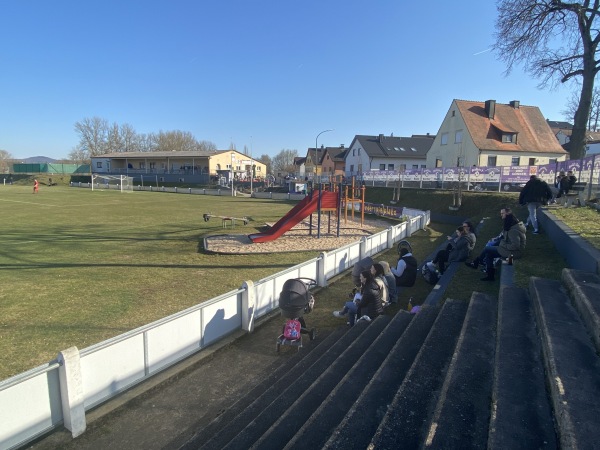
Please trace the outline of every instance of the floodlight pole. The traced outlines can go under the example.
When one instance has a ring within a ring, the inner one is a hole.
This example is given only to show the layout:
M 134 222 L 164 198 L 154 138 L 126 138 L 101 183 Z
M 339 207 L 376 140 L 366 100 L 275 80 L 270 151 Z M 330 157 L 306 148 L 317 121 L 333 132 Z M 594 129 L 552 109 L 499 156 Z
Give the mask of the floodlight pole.
M 231 152 L 231 180 L 230 178 L 231 186 L 231 195 L 233 198 L 234 194 L 234 187 L 233 183 L 234 171 L 233 167 L 235 158 L 235 153 L 233 152 Z
M 335 131 L 332 129 L 327 129 L 317 134 L 315 141 L 315 157 L 316 161 L 315 168 L 315 182 L 318 170 L 319 163 L 318 156 L 318 137 L 322 134 L 328 132 Z
M 322 192 L 320 178 L 319 177 L 318 208 L 317 238 L 320 238 L 321 214 Z M 333 131 L 333 129 L 327 129 L 317 134 L 315 141 L 315 157 L 316 161 L 315 168 L 315 179 L 313 182 L 313 193 L 314 191 L 314 182 L 316 182 L 316 178 L 317 174 L 319 161 L 318 154 L 318 137 L 322 134 L 328 132 Z

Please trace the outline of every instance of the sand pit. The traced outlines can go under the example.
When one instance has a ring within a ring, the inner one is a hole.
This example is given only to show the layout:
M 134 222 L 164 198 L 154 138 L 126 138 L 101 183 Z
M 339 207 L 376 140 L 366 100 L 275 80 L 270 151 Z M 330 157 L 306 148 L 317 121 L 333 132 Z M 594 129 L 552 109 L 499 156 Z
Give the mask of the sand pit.
M 303 221 L 279 238 L 273 241 L 262 243 L 252 243 L 248 236 L 252 231 L 248 230 L 247 234 L 237 234 L 244 231 L 243 225 L 238 227 L 229 234 L 212 236 L 205 238 L 205 250 L 210 252 L 228 254 L 270 253 L 312 251 L 325 251 L 335 249 L 359 240 L 363 237 L 383 230 L 389 227 L 391 223 L 384 221 L 372 220 L 366 221 L 361 227 L 360 220 L 341 222 L 340 227 L 340 237 L 337 236 L 337 224 L 333 220 L 331 226 L 331 233 L 328 233 L 328 219 L 322 218 L 320 238 L 317 238 L 317 230 L 314 222 L 312 235 L 308 235 L 310 226 L 309 221 Z

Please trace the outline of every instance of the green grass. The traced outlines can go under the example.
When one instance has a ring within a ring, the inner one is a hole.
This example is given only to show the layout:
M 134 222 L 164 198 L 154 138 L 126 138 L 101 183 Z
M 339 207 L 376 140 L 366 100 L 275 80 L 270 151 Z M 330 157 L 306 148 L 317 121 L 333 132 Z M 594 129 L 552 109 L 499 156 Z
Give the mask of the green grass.
M 171 314 L 241 286 L 243 281 L 259 279 L 316 256 L 317 252 L 259 255 L 209 255 L 201 252 L 202 237 L 222 233 L 221 220 L 202 221 L 202 213 L 209 212 L 219 215 L 239 214 L 254 217 L 255 221 L 234 230 L 235 234 L 254 232 L 267 221 L 275 221 L 291 209 L 294 203 L 251 199 L 143 192 L 125 193 L 56 187 L 41 189 L 40 194 L 33 195 L 29 186 L 0 187 L 0 206 L 2 213 L 0 224 L 0 350 L 5 357 L 0 369 L 2 379 L 53 359 L 59 351 L 74 345 L 82 348 Z
M 267 222 L 274 222 L 291 209 L 293 202 L 240 198 L 141 192 L 125 193 L 42 186 L 38 195 L 32 195 L 30 185 L 0 187 L 0 350 L 5 358 L 0 370 L 0 380 L 53 359 L 59 351 L 74 345 L 80 349 L 161 318 L 237 288 L 246 280 L 257 280 L 317 256 L 318 252 L 253 255 L 213 255 L 202 252 L 202 237 L 224 233 L 219 219 L 203 222 L 202 213 L 251 217 L 253 221 L 227 233 L 250 234 Z M 481 218 L 489 217 L 479 237 L 475 255 L 490 236 L 497 234 L 501 226 L 497 211 L 504 206 L 512 206 L 523 219 L 527 210 L 517 207 L 515 194 L 493 193 L 465 193 L 461 210 L 457 212 L 447 210 L 453 199 L 449 192 L 402 190 L 400 205 L 434 211 L 478 222 Z M 545 235 L 529 236 L 526 258 L 517 261 L 517 283 L 525 286 L 530 275 L 557 278 L 565 264 Z M 340 326 L 341 322 L 330 314 L 345 302 L 352 285 L 348 276 L 341 276 L 318 294 L 316 307 L 310 318 L 310 325 L 323 329 Z M 497 295 L 499 284 L 479 282 L 482 274 L 462 266 L 448 290 L 448 297 L 468 300 L 475 289 Z M 409 239 L 420 262 L 435 249 L 455 227 L 433 222 L 426 231 L 420 231 Z M 409 295 L 419 305 L 432 288 L 419 277 L 415 287 L 405 292 L 395 310 L 406 307 Z M 390 204 L 392 189 L 367 188 L 367 201 Z M 391 249 L 374 259 L 397 263 L 396 249 Z

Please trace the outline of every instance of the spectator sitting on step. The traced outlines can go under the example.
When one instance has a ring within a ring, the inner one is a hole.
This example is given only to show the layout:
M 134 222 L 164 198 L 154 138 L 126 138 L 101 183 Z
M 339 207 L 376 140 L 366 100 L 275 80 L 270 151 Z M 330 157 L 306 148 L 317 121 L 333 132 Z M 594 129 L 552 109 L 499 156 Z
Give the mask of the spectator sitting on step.
M 483 281 L 494 281 L 495 272 L 494 263 L 494 258 L 507 258 L 511 256 L 515 259 L 522 258 L 526 243 L 526 230 L 524 224 L 515 216 L 509 208 L 503 208 L 501 211 L 501 216 L 503 220 L 503 229 L 501 235 L 502 236 L 497 245 L 486 245 L 481 254 L 471 262 L 465 264 L 473 269 L 477 269 L 480 263 L 484 263 L 486 267 L 487 276 L 481 279 Z
M 400 287 L 410 287 L 415 284 L 417 273 L 417 266 L 418 264 L 416 258 L 405 248 L 400 249 L 400 256 L 396 268 L 391 267 L 391 273 L 395 276 L 397 289 L 397 293 L 400 294 Z
M 385 261 L 379 261 L 379 263 L 383 268 L 384 276 L 387 282 L 388 291 L 388 295 L 390 304 L 396 304 L 398 299 L 397 295 L 397 291 L 395 278 L 390 269 L 389 263 Z
M 475 247 L 477 238 L 476 239 L 475 229 L 471 221 L 465 220 L 462 224 L 466 231 L 467 235 L 470 239 L 471 243 L 469 246 L 469 252 L 471 252 L 474 248 Z
M 381 292 L 382 302 L 382 306 L 385 307 L 389 305 L 389 292 L 387 280 L 384 275 L 384 271 L 383 266 L 379 263 L 374 263 L 371 267 L 370 271 L 379 287 Z
M 366 320 L 370 321 L 374 319 L 383 312 L 383 308 L 381 298 L 381 291 L 372 274 L 370 270 L 366 270 L 360 273 L 360 280 L 361 284 L 360 293 L 356 293 L 352 302 L 346 302 L 342 310 L 333 312 L 334 317 L 345 317 L 347 313 L 349 317 L 348 325 L 354 326 L 357 315 L 362 320 Z
M 456 231 L 456 235 L 455 239 L 452 239 L 445 249 L 439 251 L 432 262 L 438 265 L 439 272 L 443 274 L 445 270 L 445 264 L 447 263 L 467 261 L 467 260 L 472 243 L 471 238 L 464 226 L 459 226 Z

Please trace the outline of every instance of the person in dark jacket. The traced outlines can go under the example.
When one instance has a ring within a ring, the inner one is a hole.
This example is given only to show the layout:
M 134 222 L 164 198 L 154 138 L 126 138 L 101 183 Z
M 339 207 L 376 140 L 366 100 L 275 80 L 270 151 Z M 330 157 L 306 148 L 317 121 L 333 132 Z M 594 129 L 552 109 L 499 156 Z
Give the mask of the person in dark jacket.
M 568 189 L 570 190 L 572 189 L 574 184 L 577 182 L 577 178 L 574 175 L 573 171 L 569 170 L 566 175 L 568 180 Z
M 471 262 L 465 264 L 473 269 L 477 269 L 480 263 L 484 263 L 486 267 L 487 276 L 481 279 L 483 281 L 494 281 L 495 272 L 494 263 L 494 258 L 507 258 L 511 256 L 515 259 L 522 258 L 526 243 L 526 230 L 524 224 L 515 216 L 509 208 L 502 208 L 501 213 L 503 221 L 503 228 L 500 239 L 493 244 L 486 246 L 478 257 Z
M 464 226 L 459 226 L 456 231 L 456 238 L 449 243 L 445 249 L 439 251 L 433 261 L 434 264 L 437 264 L 439 271 L 443 274 L 445 270 L 445 264 L 457 261 L 465 261 L 468 257 L 472 244 L 471 238 L 467 230 Z
M 360 275 L 361 288 L 360 293 L 357 293 L 352 302 L 346 302 L 342 310 L 333 312 L 334 317 L 345 317 L 347 313 L 349 318 L 348 324 L 352 326 L 355 324 L 357 316 L 361 319 L 366 316 L 365 320 L 373 320 L 383 312 L 382 299 L 382 293 L 370 270 L 364 270 Z
M 413 286 L 416 280 L 417 270 L 417 266 L 418 264 L 416 258 L 405 248 L 401 248 L 400 255 L 396 268 L 391 268 L 392 273 L 396 279 L 396 285 L 399 287 L 408 287 Z
M 542 205 L 547 204 L 553 195 L 547 183 L 533 175 L 531 175 L 530 179 L 523 188 L 520 193 L 519 200 L 519 204 L 527 206 L 529 213 L 525 226 L 527 228 L 528 224 L 532 225 L 534 229 L 534 234 L 539 234 L 539 229 L 537 217 L 537 209 Z

